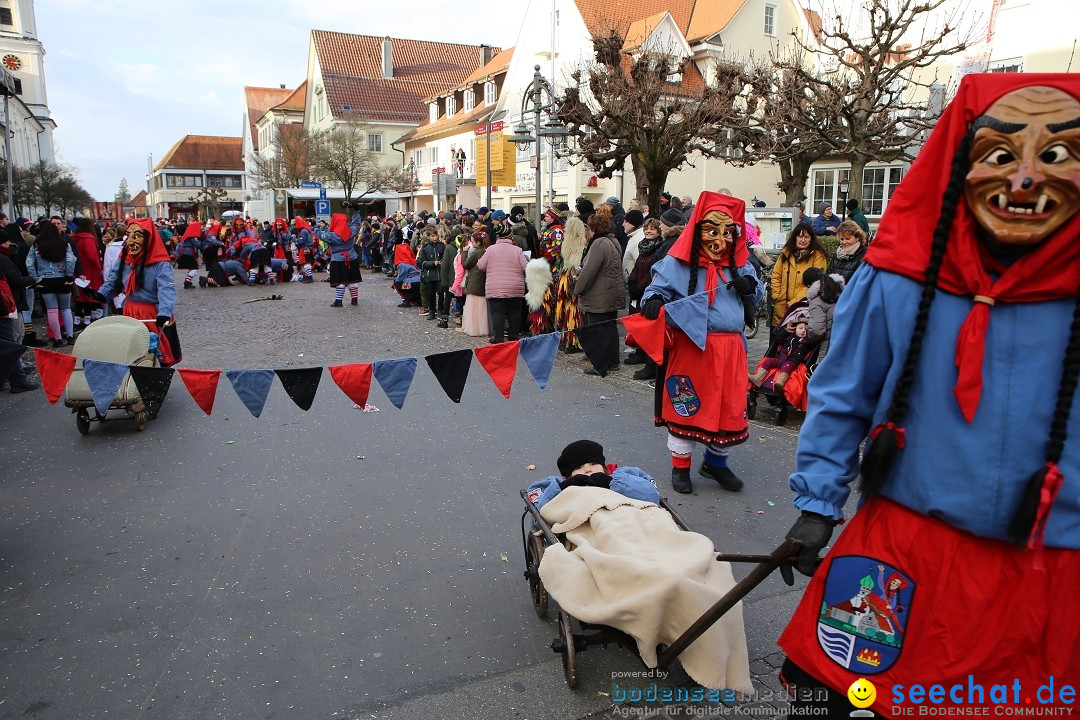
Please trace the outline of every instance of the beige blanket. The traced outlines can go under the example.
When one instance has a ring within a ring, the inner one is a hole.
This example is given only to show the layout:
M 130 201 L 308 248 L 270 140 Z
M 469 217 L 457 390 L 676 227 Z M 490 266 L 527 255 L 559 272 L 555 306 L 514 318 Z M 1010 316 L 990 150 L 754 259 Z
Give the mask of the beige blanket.
M 565 533 L 574 550 L 558 545 L 546 547 L 539 569 L 542 582 L 559 605 L 578 620 L 615 627 L 635 638 L 640 656 L 649 668 L 657 666 L 657 645 L 669 645 L 735 584 L 729 564 L 716 561 L 713 543 L 705 536 L 679 529 L 668 512 L 652 503 L 636 500 L 604 488 L 568 486 L 541 509 L 541 514 L 557 534 Z M 743 693 L 752 693 L 741 602 L 728 612 L 679 656 L 688 675 L 696 682 L 707 688 L 730 688 Z

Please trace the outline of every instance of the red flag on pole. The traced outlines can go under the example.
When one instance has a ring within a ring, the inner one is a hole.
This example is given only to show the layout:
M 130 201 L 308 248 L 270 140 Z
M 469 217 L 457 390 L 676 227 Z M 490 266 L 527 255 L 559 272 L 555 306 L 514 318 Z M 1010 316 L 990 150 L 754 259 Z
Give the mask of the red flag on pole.
M 192 397 L 205 414 L 211 415 L 215 400 L 218 383 L 221 373 L 221 369 L 206 370 L 202 369 L 178 368 L 176 369 Z
M 76 358 L 71 355 L 52 351 L 40 348 L 35 348 L 35 356 L 37 369 L 47 398 L 51 404 L 56 404 L 67 385 L 76 363 Z
M 474 352 L 479 362 L 487 372 L 498 389 L 506 398 L 510 398 L 512 385 L 516 372 L 516 365 L 521 344 L 517 341 L 509 341 L 500 343 L 475 347 Z
M 330 366 L 329 370 L 333 380 L 339 387 L 354 403 L 362 408 L 366 406 L 369 394 L 372 377 L 372 365 L 368 363 L 356 363 L 334 366 Z

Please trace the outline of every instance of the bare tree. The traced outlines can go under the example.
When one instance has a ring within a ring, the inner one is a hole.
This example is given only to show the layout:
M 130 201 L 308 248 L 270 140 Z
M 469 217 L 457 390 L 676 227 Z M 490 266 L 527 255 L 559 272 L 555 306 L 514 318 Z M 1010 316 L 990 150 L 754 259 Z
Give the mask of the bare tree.
M 795 107 L 814 111 L 800 112 L 791 118 L 799 133 L 811 132 L 835 154 L 846 158 L 851 164 L 851 197 L 862 199 L 864 169 L 869 161 L 911 160 L 910 150 L 920 142 L 924 132 L 935 124 L 941 109 L 928 102 L 933 85 L 939 83 L 932 67 L 962 53 L 976 37 L 979 18 L 973 16 L 965 0 L 864 0 L 860 15 L 842 12 L 839 4 L 820 12 L 825 22 L 813 47 L 808 39 L 794 33 L 796 45 L 818 61 L 812 65 L 797 55 L 776 64 L 792 75 L 794 84 L 803 86 L 811 103 L 823 103 L 834 111 L 837 122 L 820 126 L 817 108 L 801 103 Z
M 306 132 L 302 124 L 276 124 L 273 133 L 273 153 L 265 154 L 254 152 L 248 157 L 253 170 L 252 185 L 258 190 L 298 187 L 301 182 L 309 179 L 311 172 L 311 161 L 312 139 L 310 134 Z
M 58 207 L 59 194 L 61 190 L 61 182 L 72 175 L 71 169 L 61 164 L 51 164 L 44 161 L 40 161 L 28 169 L 32 190 L 31 205 L 43 208 L 46 214 L 51 214 L 54 207 Z
M 219 209 L 219 204 L 222 199 L 226 197 L 228 193 L 224 188 L 215 186 L 209 186 L 198 191 L 193 195 L 188 197 L 189 201 L 197 206 L 197 214 L 200 220 L 207 221 L 211 218 L 220 218 Z
M 85 214 L 93 201 L 93 197 L 89 193 L 72 174 L 65 174 L 56 182 L 55 195 L 55 200 L 61 216 L 66 218 L 70 214 Z
M 368 143 L 368 126 L 362 122 L 346 122 L 311 138 L 311 174 L 314 179 L 320 179 L 340 186 L 345 192 L 345 207 L 354 206 L 354 193 L 362 189 L 355 199 L 359 200 L 370 193 L 383 191 L 393 187 L 400 173 L 400 169 L 389 169 L 382 165 L 380 154 L 370 150 Z
M 730 65 L 727 72 L 719 72 L 716 84 L 682 82 L 688 73 L 698 73 L 691 60 L 680 58 L 667 48 L 638 48 L 634 56 L 624 50 L 624 38 L 614 29 L 593 38 L 594 62 L 577 68 L 571 75 L 573 81 L 559 100 L 559 117 L 577 140 L 577 153 L 603 177 L 611 177 L 630 161 L 637 185 L 638 199 L 657 215 L 668 174 L 690 162 L 694 152 L 711 157 L 721 157 L 730 150 L 724 130 L 733 120 L 734 101 L 744 92 L 745 80 L 735 64 Z

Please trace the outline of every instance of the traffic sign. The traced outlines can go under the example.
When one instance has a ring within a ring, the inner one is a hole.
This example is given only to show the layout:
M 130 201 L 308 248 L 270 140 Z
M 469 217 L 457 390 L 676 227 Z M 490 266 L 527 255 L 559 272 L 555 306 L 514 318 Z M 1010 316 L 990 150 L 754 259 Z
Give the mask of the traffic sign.
M 319 216 L 323 215 L 330 216 L 330 205 L 329 201 L 324 200 L 320 200 L 315 202 L 315 213 Z
M 325 201 L 327 200 L 326 189 L 324 188 L 320 188 L 319 191 L 319 200 L 321 201 Z
M 317 189 L 322 188 L 322 184 L 320 182 L 306 181 L 302 181 L 300 184 L 300 188 L 309 189 Z

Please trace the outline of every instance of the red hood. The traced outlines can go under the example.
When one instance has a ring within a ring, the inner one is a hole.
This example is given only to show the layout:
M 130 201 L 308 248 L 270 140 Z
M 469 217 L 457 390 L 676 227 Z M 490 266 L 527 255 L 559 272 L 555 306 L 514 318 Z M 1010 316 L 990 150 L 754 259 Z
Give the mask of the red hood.
M 170 256 L 160 236 L 157 228 L 152 220 L 145 218 L 132 220 L 129 225 L 133 223 L 141 226 L 147 232 L 147 240 L 143 253 L 146 257 L 145 264 L 148 265 L 160 262 L 170 262 Z M 139 257 L 127 254 L 125 262 L 133 266 Z
M 309 232 L 313 232 L 311 227 L 304 218 L 297 216 L 293 220 L 298 230 L 306 230 Z
M 731 216 L 744 234 L 745 203 L 740 199 L 718 193 L 706 191 L 700 194 L 690 219 L 668 253 L 668 255 L 689 263 L 691 246 L 697 226 L 709 211 L 720 210 Z M 744 237 L 735 240 L 735 265 L 740 268 L 748 263 L 749 256 Z M 699 267 L 709 264 L 703 253 L 699 258 Z M 730 265 L 730 257 L 726 252 L 722 265 L 726 267 Z
M 181 239 L 181 241 L 191 238 L 201 238 L 203 233 L 201 222 L 195 222 L 188 225 Z
M 329 228 L 330 232 L 335 233 L 344 240 L 349 240 L 352 234 L 346 217 L 343 213 L 332 214 Z

